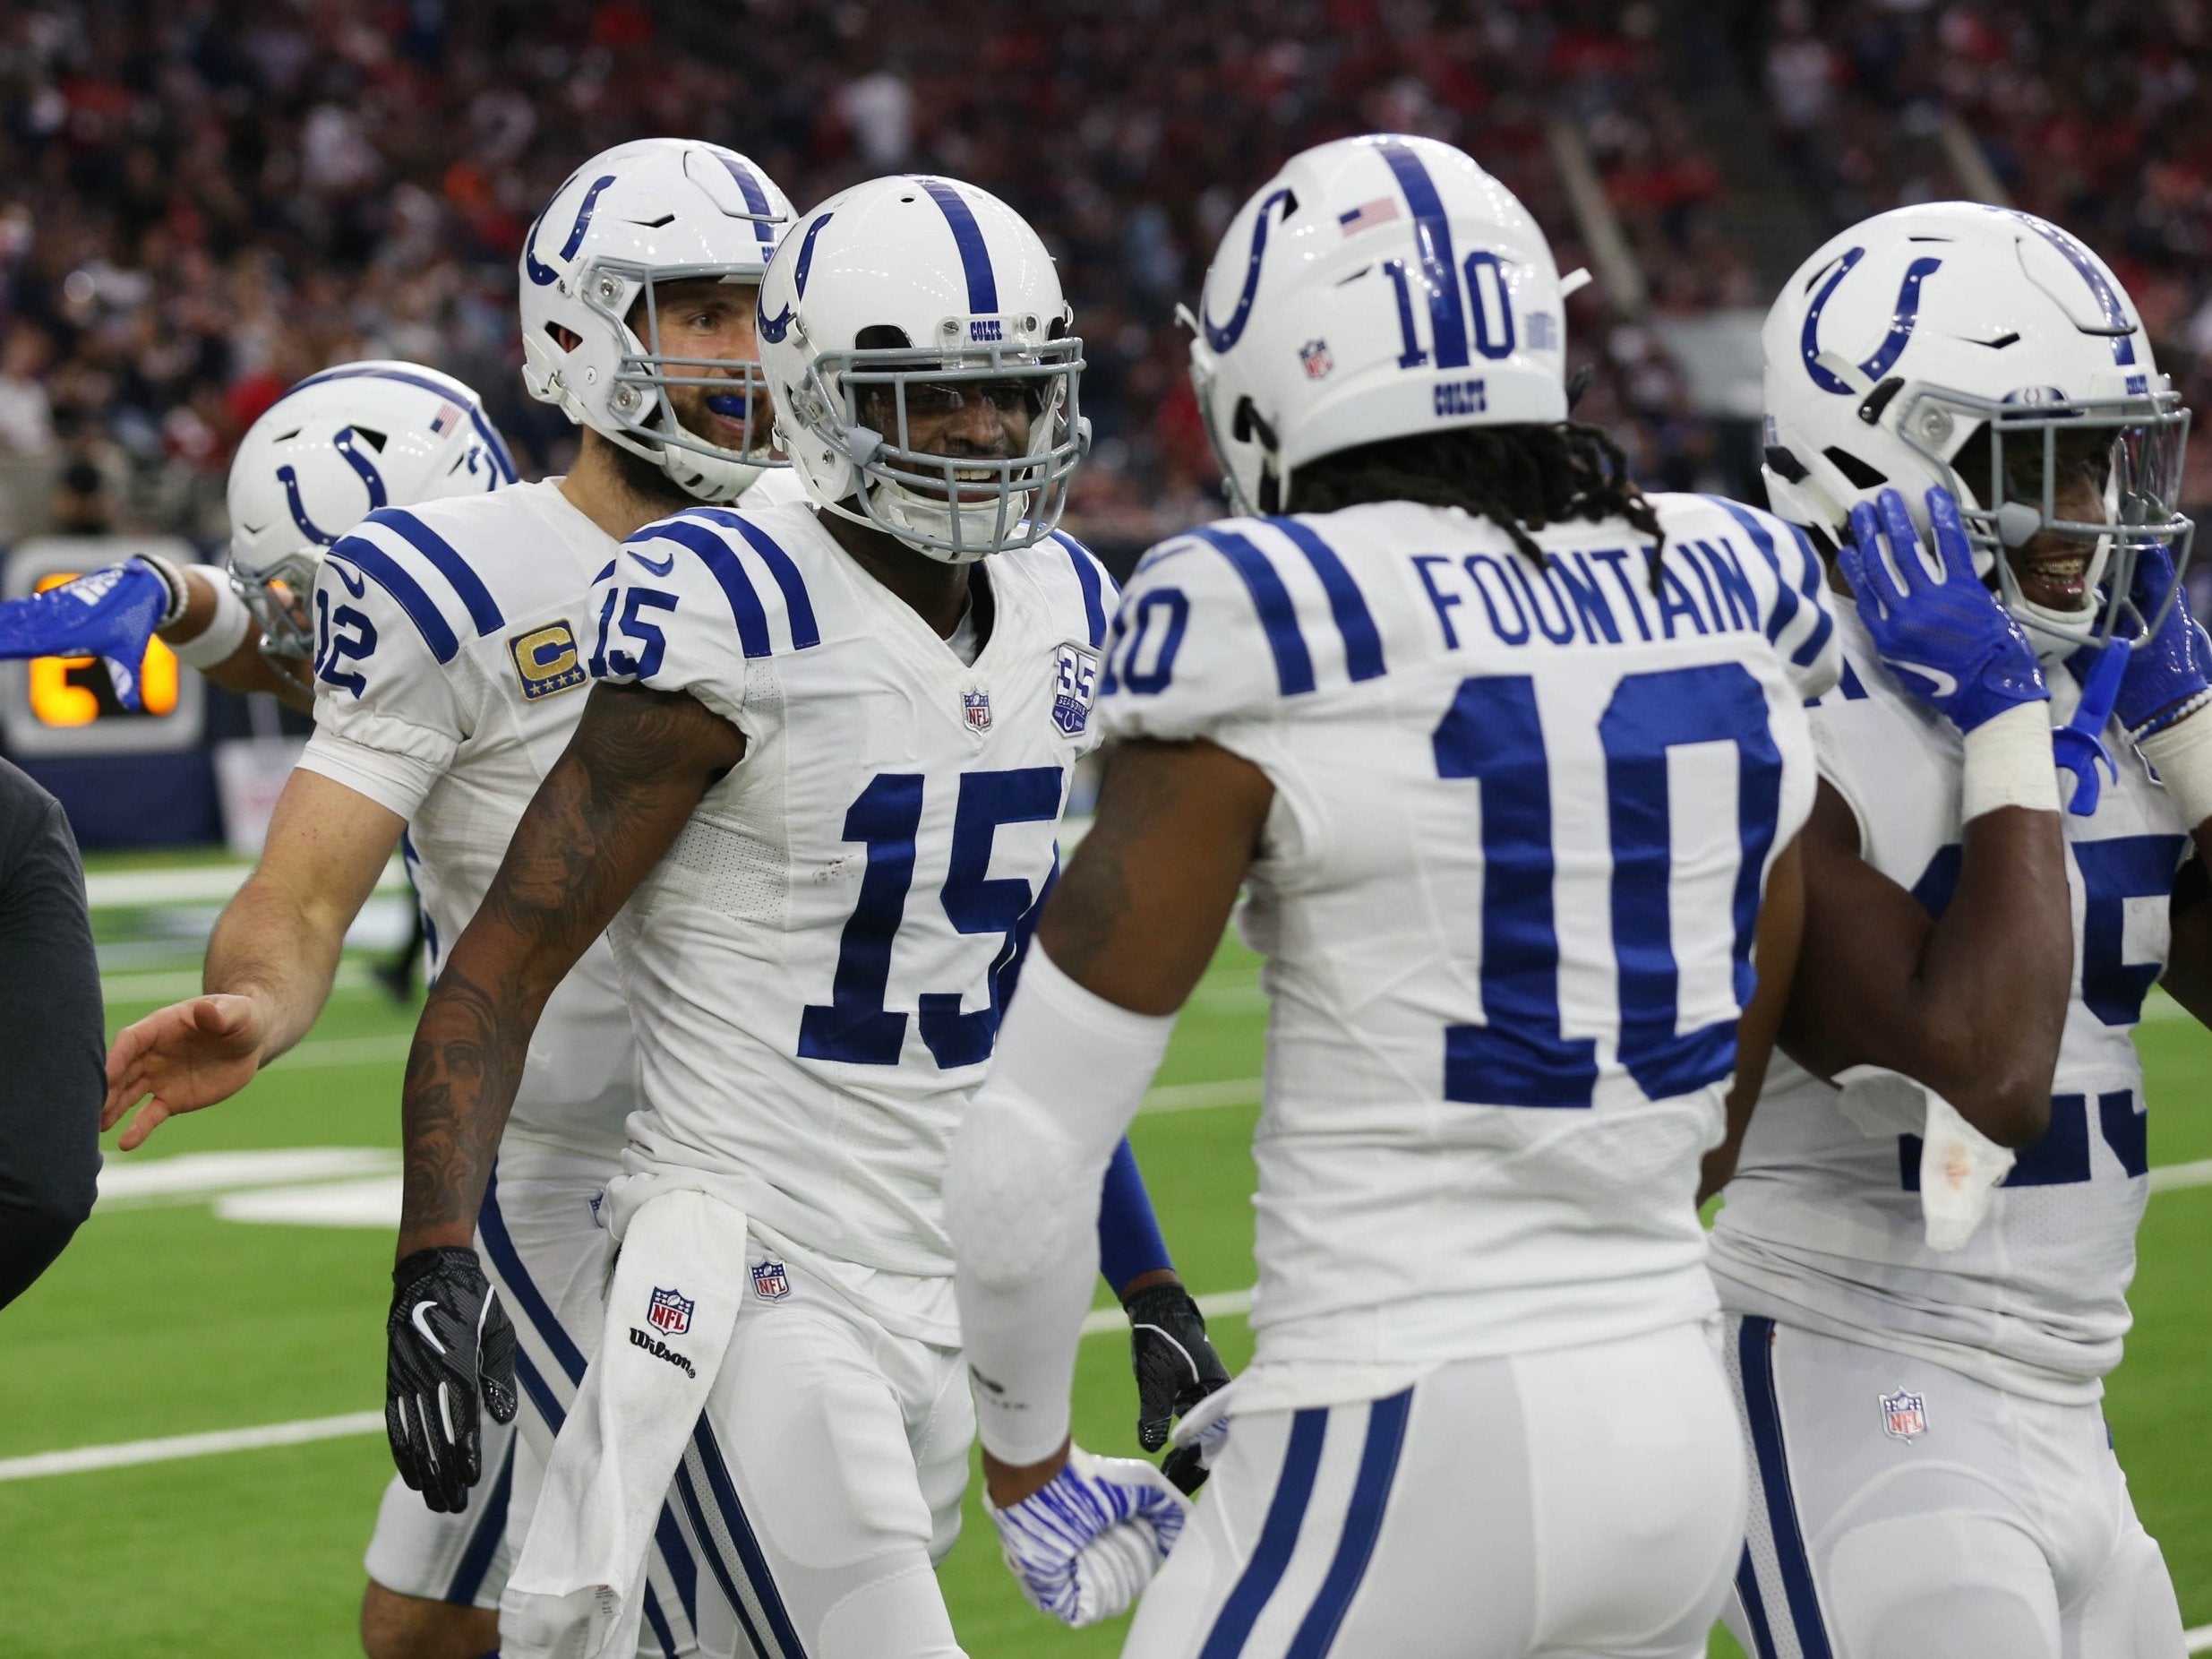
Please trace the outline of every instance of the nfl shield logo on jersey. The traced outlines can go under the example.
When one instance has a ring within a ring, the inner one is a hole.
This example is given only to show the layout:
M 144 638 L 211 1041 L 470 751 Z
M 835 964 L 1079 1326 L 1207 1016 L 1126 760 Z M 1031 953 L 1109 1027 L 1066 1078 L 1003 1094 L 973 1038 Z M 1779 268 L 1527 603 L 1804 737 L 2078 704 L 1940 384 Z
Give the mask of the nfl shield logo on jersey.
M 1064 641 L 1056 649 L 1055 694 L 1051 715 L 1056 728 L 1071 738 L 1084 734 L 1094 700 L 1097 675 L 1101 659 L 1097 652 L 1073 641 Z
M 778 1260 L 768 1259 L 753 1266 L 750 1270 L 757 1295 L 765 1300 L 781 1300 L 789 1294 L 790 1285 L 784 1264 Z
M 678 1290 L 656 1287 L 652 1292 L 647 1316 L 648 1323 L 665 1335 L 682 1335 L 688 1331 L 695 1304 L 692 1300 L 683 1298 Z
M 1885 1431 L 1890 1437 L 1904 1440 L 1910 1440 L 1925 1432 L 1927 1424 L 1924 1397 L 1899 1389 L 1897 1393 L 1882 1397 L 1880 1402 L 1884 1416 Z
M 977 688 L 962 692 L 963 716 L 971 733 L 979 736 L 990 731 L 992 721 L 990 697 L 987 690 Z

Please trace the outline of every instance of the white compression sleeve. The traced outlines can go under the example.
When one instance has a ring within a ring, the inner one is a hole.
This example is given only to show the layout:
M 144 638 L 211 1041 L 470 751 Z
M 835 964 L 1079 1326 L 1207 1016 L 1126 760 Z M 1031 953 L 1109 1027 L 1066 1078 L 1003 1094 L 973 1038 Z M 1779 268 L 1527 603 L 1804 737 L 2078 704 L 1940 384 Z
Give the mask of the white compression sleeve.
M 231 584 L 227 572 L 210 565 L 188 566 L 184 575 L 206 580 L 213 591 L 216 610 L 202 631 L 187 640 L 168 642 L 181 664 L 202 671 L 228 658 L 244 641 L 253 624 L 251 615 Z
M 955 1247 L 958 1304 L 982 1443 L 1000 1461 L 1025 1466 L 1051 1456 L 1067 1438 L 1076 1349 L 1098 1269 L 1097 1214 L 1104 1173 L 1164 1053 L 1174 1019 L 1131 1013 L 1092 993 L 1057 968 L 1041 947 L 1033 945 L 987 1080 L 968 1109 L 953 1147 L 945 1191 L 947 1225 Z
M 1962 822 L 2003 806 L 2019 806 L 2036 811 L 2058 812 L 2062 805 L 2056 779 L 2048 703 L 2039 701 L 2016 705 L 1966 734 L 1963 741 Z
M 2155 768 L 2183 823 L 2191 833 L 2212 814 L 2212 720 L 2201 710 L 2139 741 L 2138 746 L 2144 758 Z

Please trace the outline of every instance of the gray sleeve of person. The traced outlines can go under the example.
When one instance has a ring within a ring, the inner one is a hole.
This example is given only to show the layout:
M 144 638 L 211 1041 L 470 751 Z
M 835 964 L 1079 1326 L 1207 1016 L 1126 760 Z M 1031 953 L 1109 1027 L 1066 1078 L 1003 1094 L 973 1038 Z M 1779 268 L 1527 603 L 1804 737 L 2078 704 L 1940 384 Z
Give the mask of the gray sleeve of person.
M 97 1126 L 105 1092 L 103 1008 L 81 868 L 73 835 L 59 804 L 21 771 L 0 760 L 0 1308 L 15 1299 L 60 1253 L 92 1208 L 100 1163 Z

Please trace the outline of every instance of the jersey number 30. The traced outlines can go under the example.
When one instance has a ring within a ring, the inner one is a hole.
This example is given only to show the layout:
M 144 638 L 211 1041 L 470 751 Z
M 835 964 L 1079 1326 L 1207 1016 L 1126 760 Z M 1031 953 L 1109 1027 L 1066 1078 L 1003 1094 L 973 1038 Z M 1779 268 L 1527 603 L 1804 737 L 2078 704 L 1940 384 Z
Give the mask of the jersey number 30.
M 1736 817 L 1741 849 L 1732 898 L 1733 981 L 1737 1003 L 1747 1002 L 1754 982 L 1751 957 L 1765 863 L 1778 829 L 1782 768 L 1760 683 L 1739 664 L 1716 664 L 1624 675 L 1598 726 L 1605 761 L 1611 859 L 1610 917 L 1617 979 L 1618 1060 L 1650 1099 L 1688 1095 L 1726 1077 L 1735 1065 L 1735 1018 L 1679 1032 L 1679 974 L 1671 935 L 1673 879 L 1668 752 L 1680 745 L 1729 743 L 1737 763 Z M 1523 1107 L 1590 1107 L 1599 1071 L 1594 1039 L 1562 1034 L 1549 764 L 1530 675 L 1476 676 L 1462 681 L 1432 741 L 1440 778 L 1476 779 L 1480 787 L 1483 883 L 1479 984 L 1484 1022 L 1445 1028 L 1445 1096 L 1457 1102 Z

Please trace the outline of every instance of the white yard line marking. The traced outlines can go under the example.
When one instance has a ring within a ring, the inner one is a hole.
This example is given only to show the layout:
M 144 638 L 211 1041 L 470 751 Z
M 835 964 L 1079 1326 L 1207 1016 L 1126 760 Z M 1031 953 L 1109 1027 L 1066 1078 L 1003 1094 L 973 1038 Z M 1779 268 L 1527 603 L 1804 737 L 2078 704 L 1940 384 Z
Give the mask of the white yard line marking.
M 202 972 L 196 968 L 105 975 L 100 978 L 103 1001 L 111 1007 L 119 1004 L 163 1004 L 196 996 L 202 991 Z M 348 959 L 339 966 L 333 981 L 333 995 L 363 992 L 377 986 L 367 963 Z
M 2155 1167 L 2149 1171 L 2149 1189 L 2153 1193 L 2212 1185 L 2212 1159 Z M 2212 1632 L 2212 1627 L 2206 1627 L 2207 1632 Z
M 331 1180 L 396 1176 L 401 1161 L 396 1149 L 382 1148 L 340 1147 L 192 1154 L 141 1160 L 125 1154 L 107 1156 L 99 1177 L 99 1201 L 102 1207 L 152 1199 L 205 1199 L 221 1193 Z
M 167 1438 L 72 1448 L 0 1460 L 0 1482 L 91 1471 L 382 1432 L 385 1426 L 382 1412 L 376 1411 Z M 1197 1297 L 1198 1307 L 1209 1318 L 1236 1317 L 1249 1310 L 1251 1293 L 1247 1289 Z M 1127 1330 L 1126 1315 L 1118 1308 L 1107 1308 L 1088 1314 L 1083 1327 L 1085 1337 Z
M 2183 1632 L 2187 1653 L 2191 1655 L 2212 1652 L 2212 1624 L 2188 1630 Z
M 0 1460 L 0 1481 L 84 1472 L 379 1432 L 385 1429 L 383 1413 L 376 1411 L 167 1438 L 86 1447 Z
M 86 881 L 88 903 L 94 909 L 226 903 L 243 884 L 254 867 L 245 863 L 202 866 L 109 872 L 89 874 Z M 389 862 L 377 884 L 376 891 L 402 891 L 407 886 L 402 863 L 396 857 Z
M 1256 1104 L 1261 1100 L 1262 1079 L 1256 1078 L 1167 1086 L 1153 1088 L 1145 1097 L 1139 1111 L 1145 1114 L 1168 1113 Z

